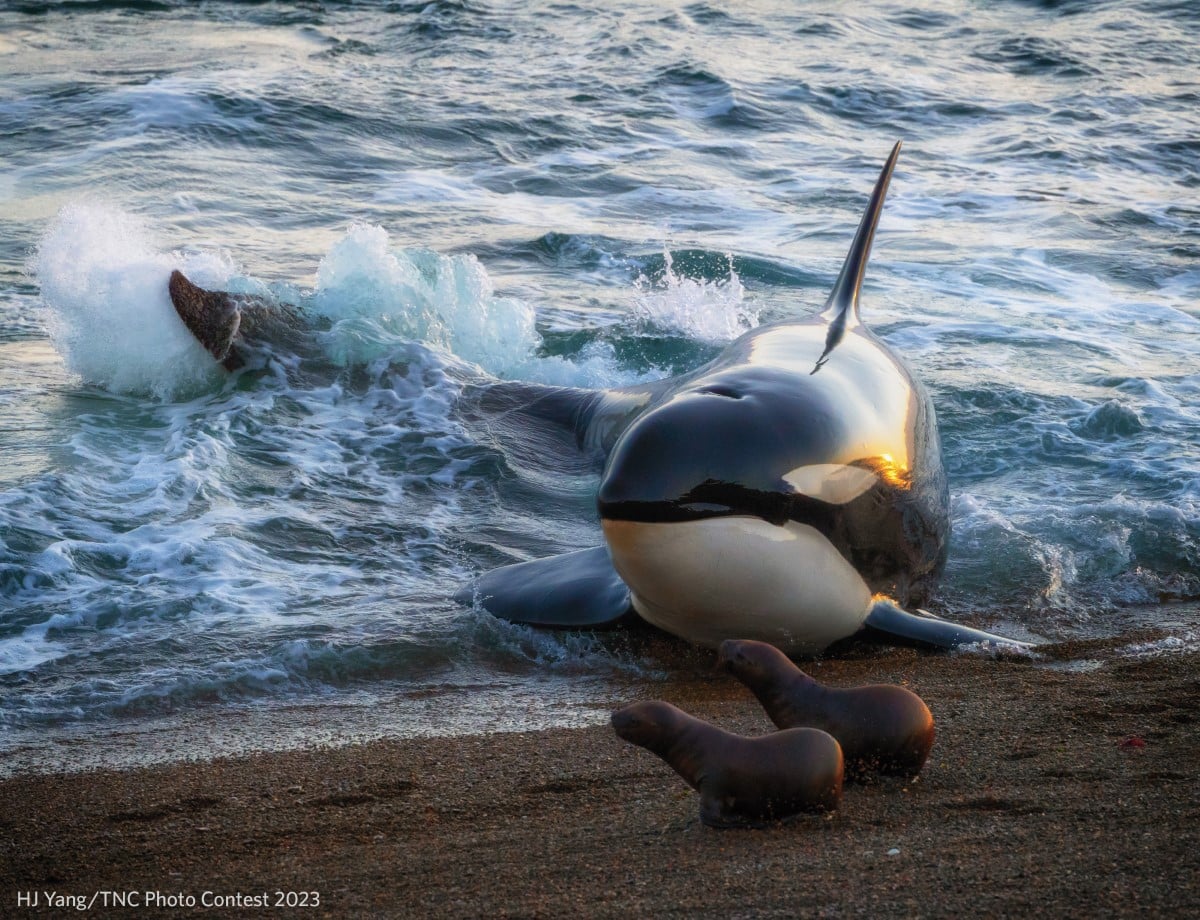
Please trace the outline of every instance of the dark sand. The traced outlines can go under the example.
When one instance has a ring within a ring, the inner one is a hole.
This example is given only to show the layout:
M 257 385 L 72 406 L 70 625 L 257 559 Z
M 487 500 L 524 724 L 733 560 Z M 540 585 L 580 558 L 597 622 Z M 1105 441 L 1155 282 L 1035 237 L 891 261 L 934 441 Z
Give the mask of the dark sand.
M 318 916 L 868 916 L 1200 916 L 1200 654 L 1182 653 L 1141 660 L 1113 656 L 1111 650 L 1139 637 L 1055 647 L 1058 657 L 1103 659 L 1101 668 L 1083 673 L 1024 661 L 920 654 L 906 649 L 824 662 L 810 669 L 822 680 L 841 685 L 887 680 L 906 684 L 924 697 L 938 720 L 938 740 L 920 781 L 848 786 L 840 812 L 758 831 L 715 831 L 698 823 L 696 795 L 653 755 L 620 742 L 607 727 L 431 740 L 407 740 L 120 771 L 22 776 L 0 782 L 0 916 L 69 913 L 45 908 L 45 891 L 88 896 L 105 891 L 235 895 L 317 892 L 320 907 L 269 910 Z M 758 734 L 771 729 L 752 698 L 727 676 L 703 676 L 656 686 L 657 695 L 733 730 Z M 18 907 L 20 891 L 39 891 L 41 910 Z M 208 915 L 244 915 L 255 911 L 225 909 Z

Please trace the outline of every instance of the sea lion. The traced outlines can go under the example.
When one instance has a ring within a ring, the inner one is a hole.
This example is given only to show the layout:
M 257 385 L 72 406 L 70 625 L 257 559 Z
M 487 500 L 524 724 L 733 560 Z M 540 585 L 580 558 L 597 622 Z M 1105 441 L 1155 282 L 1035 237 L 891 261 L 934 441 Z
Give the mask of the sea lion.
M 789 730 L 804 726 L 822 729 L 837 739 L 842 748 L 848 776 L 860 777 L 872 772 L 911 777 L 919 773 L 927 759 L 935 738 L 935 723 L 929 708 L 919 696 L 901 686 L 882 684 L 843 689 L 826 687 L 802 671 L 780 650 L 766 643 L 749 640 L 726 640 L 719 648 L 718 665 L 752 690 L 777 728 Z
M 812 728 L 796 728 L 753 739 L 733 734 L 689 715 L 668 703 L 652 701 L 636 703 L 612 713 L 612 724 L 617 736 L 657 754 L 700 794 L 700 819 L 705 825 L 721 828 L 760 826 L 804 814 L 836 810 L 842 798 L 843 756 L 837 741 L 826 732 Z

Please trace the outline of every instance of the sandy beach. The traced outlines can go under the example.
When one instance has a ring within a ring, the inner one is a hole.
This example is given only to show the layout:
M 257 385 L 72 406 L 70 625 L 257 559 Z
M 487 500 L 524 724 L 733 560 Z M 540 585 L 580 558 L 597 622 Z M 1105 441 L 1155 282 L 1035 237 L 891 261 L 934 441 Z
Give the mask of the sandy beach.
M 717 831 L 699 824 L 696 796 L 658 759 L 617 739 L 608 727 L 372 743 L 137 769 L 13 777 L 0 784 L 1 887 L 5 916 L 61 914 L 84 903 L 105 915 L 146 911 L 232 916 L 287 912 L 319 916 L 949 916 L 1195 916 L 1200 907 L 1200 728 L 1200 656 L 1193 652 L 1140 658 L 1112 654 L 1139 637 L 1052 646 L 1041 663 L 885 649 L 810 664 L 810 671 L 828 683 L 902 682 L 923 696 L 937 719 L 938 735 L 930 762 L 919 780 L 850 785 L 839 812 L 757 831 Z M 753 735 L 771 730 L 756 702 L 732 679 L 715 674 L 659 684 L 660 696 L 732 730 Z

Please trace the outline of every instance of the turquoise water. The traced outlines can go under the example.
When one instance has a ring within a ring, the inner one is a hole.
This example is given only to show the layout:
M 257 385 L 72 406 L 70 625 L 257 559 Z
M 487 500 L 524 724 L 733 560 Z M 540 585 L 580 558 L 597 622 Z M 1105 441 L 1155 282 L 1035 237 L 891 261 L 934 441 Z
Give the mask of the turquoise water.
M 459 729 L 571 719 L 575 702 L 708 663 L 655 641 L 530 632 L 457 607 L 448 598 L 466 579 L 497 564 L 596 545 L 595 462 L 557 446 L 500 439 L 455 411 L 463 386 L 484 376 L 589 386 L 622 385 L 692 368 L 752 324 L 808 314 L 824 301 L 881 162 L 897 138 L 906 143 L 869 270 L 863 315 L 931 387 L 940 417 L 955 514 L 951 559 L 936 611 L 1020 636 L 1118 635 L 1134 621 L 1157 623 L 1194 643 L 1194 624 L 1176 622 L 1170 602 L 1200 595 L 1200 17 L 1193 3 L 827 3 L 264 3 L 87 2 L 3 4 L 0 20 L 0 717 L 12 745 L 58 733 L 97 735 L 148 717 L 265 719 L 296 705 L 339 714 L 387 709 L 401 733 L 431 729 L 430 700 L 453 700 Z M 202 282 L 299 302 L 321 318 L 320 354 L 302 362 L 281 351 L 265 373 L 227 380 L 173 318 L 164 283 L 175 266 Z

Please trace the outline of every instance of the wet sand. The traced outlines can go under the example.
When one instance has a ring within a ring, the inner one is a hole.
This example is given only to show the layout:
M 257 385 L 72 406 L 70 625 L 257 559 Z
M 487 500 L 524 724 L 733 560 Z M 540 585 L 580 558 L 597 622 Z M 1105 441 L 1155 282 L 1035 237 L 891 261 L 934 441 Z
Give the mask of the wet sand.
M 0 782 L 0 911 L 6 916 L 66 914 L 47 905 L 47 892 L 88 897 L 99 913 L 109 892 L 133 892 L 141 914 L 148 892 L 195 898 L 197 908 L 163 908 L 160 913 L 192 913 L 218 898 L 315 900 L 317 906 L 209 909 L 207 916 L 295 913 L 312 916 L 613 917 L 644 916 L 1196 916 L 1200 911 L 1200 653 L 1141 659 L 1114 657 L 1111 650 L 1139 637 L 1053 647 L 1052 657 L 1101 660 L 1097 670 L 899 650 L 815 663 L 809 670 L 824 681 L 842 686 L 883 680 L 904 683 L 924 697 L 937 719 L 938 739 L 921 779 L 848 786 L 840 812 L 756 831 L 716 831 L 698 823 L 697 797 L 658 759 L 617 739 L 608 727 L 374 743 L 127 770 L 20 776 Z M 753 698 L 729 677 L 702 676 L 657 684 L 655 694 L 732 730 L 750 734 L 772 730 Z M 17 900 L 37 892 L 37 908 Z

